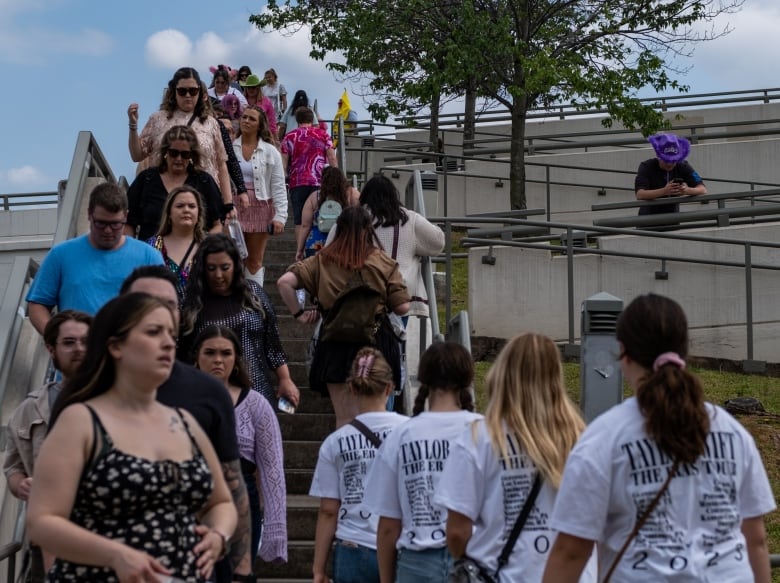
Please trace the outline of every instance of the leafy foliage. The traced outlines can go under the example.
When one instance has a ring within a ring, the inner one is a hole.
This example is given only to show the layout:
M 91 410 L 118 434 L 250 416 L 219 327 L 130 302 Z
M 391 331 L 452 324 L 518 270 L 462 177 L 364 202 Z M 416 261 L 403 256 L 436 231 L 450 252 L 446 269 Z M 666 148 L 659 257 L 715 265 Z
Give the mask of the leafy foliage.
M 439 99 L 461 97 L 466 86 L 474 87 L 477 93 L 506 107 L 512 118 L 510 181 L 511 207 L 525 208 L 524 127 L 528 110 L 566 104 L 583 111 L 603 107 L 610 115 L 605 125 L 617 120 L 648 135 L 668 125 L 659 109 L 639 101 L 638 90 L 649 87 L 657 92 L 689 89 L 674 78 L 685 71 L 676 62 L 691 55 L 695 44 L 717 38 L 729 32 L 728 23 L 715 27 L 719 17 L 738 11 L 744 0 L 408 0 L 399 3 L 386 0 L 316 0 L 301 2 L 270 0 L 266 11 L 249 19 L 259 27 L 294 31 L 309 26 L 314 58 L 327 61 L 326 66 L 339 74 L 365 81 L 372 115 L 383 120 L 392 115 L 417 112 Z

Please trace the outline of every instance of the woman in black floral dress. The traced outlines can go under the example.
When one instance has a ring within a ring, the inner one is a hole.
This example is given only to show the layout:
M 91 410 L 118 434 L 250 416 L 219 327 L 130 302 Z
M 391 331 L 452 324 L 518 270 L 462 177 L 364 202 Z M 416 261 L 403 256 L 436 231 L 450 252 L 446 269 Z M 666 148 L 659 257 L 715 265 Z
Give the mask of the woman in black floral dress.
M 227 543 L 236 525 L 236 513 L 214 450 L 196 421 L 186 412 L 167 407 L 156 401 L 156 388 L 169 377 L 174 360 L 176 330 L 173 315 L 165 304 L 149 295 L 132 293 L 112 300 L 98 312 L 88 337 L 87 358 L 65 387 L 52 412 L 50 431 L 37 461 L 28 515 L 29 537 L 58 558 L 47 576 L 49 581 L 132 582 L 141 581 L 157 582 L 169 576 L 189 582 L 202 582 L 210 575 L 215 561 L 225 554 Z

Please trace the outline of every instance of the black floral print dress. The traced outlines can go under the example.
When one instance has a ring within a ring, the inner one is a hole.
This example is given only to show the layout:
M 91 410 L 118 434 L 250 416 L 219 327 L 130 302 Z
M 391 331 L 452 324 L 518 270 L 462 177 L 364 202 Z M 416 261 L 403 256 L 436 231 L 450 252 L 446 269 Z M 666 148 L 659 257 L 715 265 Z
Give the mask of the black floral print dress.
M 85 466 L 70 519 L 74 523 L 93 532 L 124 543 L 136 549 L 144 551 L 173 571 L 173 576 L 189 582 L 202 582 L 195 565 L 196 559 L 193 549 L 200 539 L 194 529 L 197 523 L 196 514 L 207 501 L 213 489 L 213 480 L 208 466 L 182 416 L 182 420 L 193 444 L 193 458 L 181 462 L 165 461 L 152 461 L 127 454 L 115 448 L 111 439 L 94 410 L 87 405 L 91 413 L 95 430 L 95 441 L 90 465 Z M 112 569 L 78 564 L 57 559 L 46 580 L 56 582 L 63 581 L 117 582 L 118 578 Z

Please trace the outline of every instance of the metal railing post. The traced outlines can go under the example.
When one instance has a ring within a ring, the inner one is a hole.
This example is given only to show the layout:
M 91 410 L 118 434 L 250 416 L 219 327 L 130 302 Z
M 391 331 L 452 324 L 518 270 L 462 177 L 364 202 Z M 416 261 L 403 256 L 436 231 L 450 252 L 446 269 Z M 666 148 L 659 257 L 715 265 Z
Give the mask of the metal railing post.
M 575 356 L 579 355 L 579 349 L 575 343 L 574 338 L 574 261 L 573 230 L 572 226 L 568 226 L 566 230 L 567 238 L 566 246 L 567 252 L 567 294 L 568 326 L 568 342 L 564 350 L 566 356 Z
M 549 165 L 545 165 L 546 177 L 546 196 L 547 220 L 550 221 L 551 219 L 551 175 L 550 177 L 551 170 Z

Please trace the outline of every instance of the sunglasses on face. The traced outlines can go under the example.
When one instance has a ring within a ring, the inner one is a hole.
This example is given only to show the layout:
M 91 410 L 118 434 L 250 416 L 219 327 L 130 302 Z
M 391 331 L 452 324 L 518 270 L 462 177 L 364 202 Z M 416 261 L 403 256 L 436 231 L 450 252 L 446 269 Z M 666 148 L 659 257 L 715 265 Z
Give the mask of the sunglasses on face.
M 199 93 L 200 89 L 196 87 L 177 87 L 176 90 L 177 95 L 183 97 L 187 95 L 194 97 Z
M 96 229 L 101 231 L 109 228 L 114 231 L 122 229 L 126 223 L 126 221 L 107 221 L 99 220 L 92 218 L 92 224 Z
M 169 148 L 166 155 L 170 158 L 176 158 L 180 157 L 184 160 L 189 160 L 192 156 L 192 150 L 180 150 L 172 148 Z

